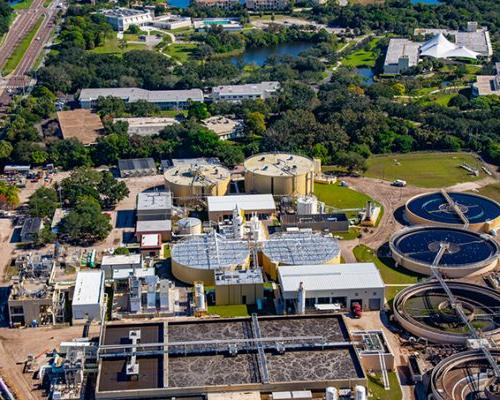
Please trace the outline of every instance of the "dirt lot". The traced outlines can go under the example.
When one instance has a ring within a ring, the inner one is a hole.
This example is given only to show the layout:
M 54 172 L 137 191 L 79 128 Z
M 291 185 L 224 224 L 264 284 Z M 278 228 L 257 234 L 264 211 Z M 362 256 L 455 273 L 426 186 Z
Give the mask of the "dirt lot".
M 33 380 L 31 374 L 23 374 L 23 364 L 28 354 L 39 355 L 38 361 L 39 365 L 44 364 L 47 360 L 44 354 L 48 351 L 59 348 L 61 341 L 70 341 L 74 338 L 81 336 L 83 328 L 82 326 L 56 328 L 42 327 L 34 329 L 29 328 L 23 329 L 0 329 L 0 374 L 14 393 L 18 399 L 33 400 L 43 399 L 41 390 L 34 390 L 39 382 L 38 380 Z M 90 336 L 97 336 L 99 331 L 99 326 L 92 326 L 90 332 Z

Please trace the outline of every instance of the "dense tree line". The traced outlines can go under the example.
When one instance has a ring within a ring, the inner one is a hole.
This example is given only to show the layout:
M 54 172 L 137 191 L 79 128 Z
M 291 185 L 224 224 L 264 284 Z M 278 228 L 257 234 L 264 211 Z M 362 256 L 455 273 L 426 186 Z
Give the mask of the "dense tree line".
M 1 0 L 0 3 L 0 37 L 5 33 L 8 31 L 9 26 L 12 16 L 12 9 L 10 6 L 7 1 Z

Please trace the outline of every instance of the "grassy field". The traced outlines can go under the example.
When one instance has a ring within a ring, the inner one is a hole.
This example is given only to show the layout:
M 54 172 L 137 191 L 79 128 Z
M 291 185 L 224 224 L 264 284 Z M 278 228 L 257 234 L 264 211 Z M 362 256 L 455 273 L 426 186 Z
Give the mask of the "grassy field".
M 347 187 L 343 187 L 337 184 L 320 184 L 316 183 L 314 186 L 314 193 L 320 201 L 325 202 L 326 205 L 333 207 L 342 209 L 349 208 L 362 208 L 366 206 L 366 202 L 372 198 L 364 194 Z
M 412 284 L 418 282 L 419 275 L 413 272 L 400 267 L 396 267 L 392 258 L 379 258 L 374 250 L 364 245 L 358 245 L 353 249 L 353 253 L 357 261 L 362 262 L 372 262 L 376 265 L 380 272 L 383 280 L 385 284 Z
M 479 194 L 490 198 L 498 202 L 500 202 L 500 183 L 495 183 L 497 184 L 492 184 L 484 187 L 478 190 Z
M 342 65 L 350 67 L 369 67 L 371 68 L 375 66 L 376 60 L 378 56 L 375 47 L 380 39 L 374 38 L 369 41 L 366 46 L 360 49 L 356 50 L 345 57 L 342 61 Z
M 379 400 L 399 400 L 403 398 L 401 388 L 395 372 L 388 372 L 390 387 L 390 389 L 386 391 L 383 385 L 382 378 L 380 374 L 375 374 L 374 376 L 368 375 L 368 390 L 371 394 L 370 399 Z
M 11 55 L 7 60 L 2 70 L 2 75 L 7 75 L 14 71 L 17 66 L 22 59 L 28 48 L 30 44 L 33 40 L 39 29 L 43 21 L 44 17 L 40 16 L 36 23 L 32 28 L 16 47 Z
M 185 63 L 189 61 L 192 57 L 193 50 L 196 49 L 197 45 L 188 43 L 186 44 L 174 44 L 170 45 L 165 49 L 165 53 L 181 63 Z
M 129 51 L 134 50 L 142 50 L 146 48 L 146 44 L 135 44 L 137 43 L 130 44 L 125 42 L 128 40 L 138 40 L 136 39 L 127 37 L 127 35 L 124 35 L 125 45 L 122 45 L 123 42 L 115 37 L 106 39 L 104 45 L 95 48 L 89 51 L 98 54 L 122 54 Z
M 480 163 L 472 154 L 458 152 L 456 153 L 421 153 L 393 154 L 381 156 L 374 156 L 368 159 L 368 169 L 365 175 L 373 178 L 384 179 L 390 181 L 397 179 L 401 179 L 406 180 L 408 184 L 416 186 L 429 188 L 436 187 L 443 187 L 466 181 L 475 181 L 485 176 L 482 173 L 477 177 L 468 174 L 467 171 L 459 167 L 460 164 L 465 163 L 480 168 Z
M 208 306 L 208 314 L 216 314 L 222 317 L 232 317 L 249 316 L 248 310 L 246 305 L 230 305 L 226 306 Z

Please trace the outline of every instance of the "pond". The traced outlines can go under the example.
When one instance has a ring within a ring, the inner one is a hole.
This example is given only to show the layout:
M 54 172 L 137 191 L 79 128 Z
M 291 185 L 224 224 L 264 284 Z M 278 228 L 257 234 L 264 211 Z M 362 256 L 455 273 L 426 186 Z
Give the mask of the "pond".
M 231 63 L 236 64 L 241 63 L 242 65 L 249 64 L 254 64 L 258 66 L 264 65 L 267 59 L 272 56 L 285 56 L 283 55 L 297 56 L 304 51 L 314 46 L 314 43 L 306 42 L 291 42 L 281 44 L 274 47 L 248 48 L 243 54 L 231 58 Z
M 190 4 L 190 0 L 167 0 L 167 4 L 171 7 L 180 8 L 187 8 Z
M 369 68 L 357 68 L 355 69 L 357 73 L 357 74 L 361 76 L 364 80 L 364 83 L 369 86 L 373 84 L 374 82 L 373 78 L 375 74 L 373 69 Z
M 414 4 L 421 4 L 432 5 L 436 5 L 442 3 L 438 0 L 411 0 L 411 3 Z

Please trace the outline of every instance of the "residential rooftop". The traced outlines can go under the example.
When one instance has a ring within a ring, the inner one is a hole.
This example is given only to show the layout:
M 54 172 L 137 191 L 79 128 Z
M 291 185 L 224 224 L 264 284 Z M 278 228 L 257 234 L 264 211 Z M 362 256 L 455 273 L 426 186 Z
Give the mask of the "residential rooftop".
M 104 128 L 100 118 L 97 114 L 85 109 L 78 109 L 74 110 L 57 112 L 57 116 L 61 130 L 63 139 L 76 139 L 85 145 L 93 144 L 96 143 L 97 139 L 103 131 Z

